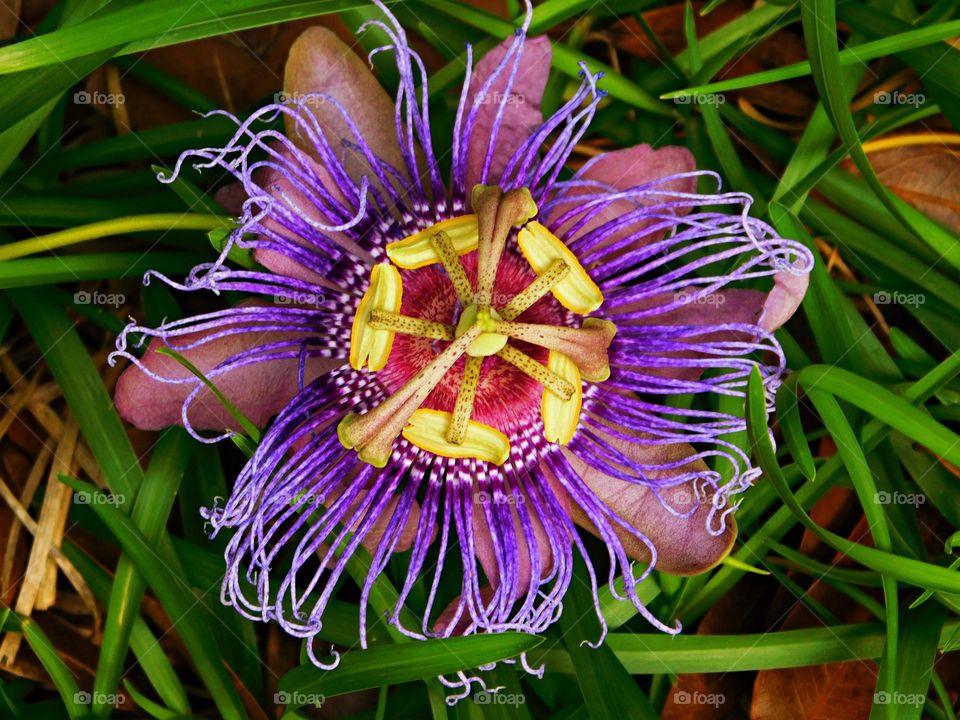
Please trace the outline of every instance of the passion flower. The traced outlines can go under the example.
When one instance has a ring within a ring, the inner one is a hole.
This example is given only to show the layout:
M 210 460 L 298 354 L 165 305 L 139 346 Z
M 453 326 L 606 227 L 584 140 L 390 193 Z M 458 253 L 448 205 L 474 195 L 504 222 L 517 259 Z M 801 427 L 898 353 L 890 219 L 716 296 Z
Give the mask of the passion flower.
M 540 632 L 557 619 L 577 551 L 587 564 L 596 600 L 599 574 L 576 526 L 597 536 L 608 549 L 602 571 L 654 626 L 672 634 L 680 625 L 664 623 L 643 607 L 635 588 L 653 569 L 682 575 L 702 572 L 724 559 L 734 540 L 737 497 L 759 474 L 730 436 L 745 428 L 742 416 L 716 410 L 715 396 L 743 399 L 749 372 L 758 364 L 771 392 L 784 372 L 783 354 L 772 333 L 794 312 L 804 293 L 812 255 L 748 213 L 752 198 L 742 193 L 699 194 L 696 182 L 720 185 L 716 174 L 698 171 L 686 149 L 641 146 L 600 154 L 572 173 L 567 162 L 603 98 L 598 75 L 583 67 L 581 87 L 546 121 L 539 107 L 551 60 L 547 38 L 526 38 L 526 26 L 473 66 L 471 50 L 450 144 L 448 184 L 431 135 L 426 71 L 398 24 L 381 4 L 385 20 L 374 22 L 390 39 L 401 82 L 392 101 L 359 58 L 326 29 L 310 29 L 294 44 L 286 67 L 284 100 L 235 121 L 238 130 L 226 146 L 188 151 L 176 164 L 225 170 L 238 180 L 217 197 L 240 218 L 220 256 L 172 285 L 184 290 L 237 291 L 262 299 L 149 329 L 132 323 L 118 340 L 117 354 L 133 361 L 118 383 L 115 401 L 124 417 L 144 429 L 181 423 L 204 442 L 198 430 L 239 428 L 207 386 L 158 348 L 168 346 L 185 356 L 265 433 L 224 503 L 204 511 L 213 533 L 231 529 L 221 598 L 249 618 L 277 621 L 294 636 L 316 639 L 328 601 L 361 543 L 373 556 L 361 593 L 360 645 L 366 646 L 367 602 L 374 582 L 399 553 L 405 578 L 389 621 L 414 638 L 509 630 Z M 425 607 L 416 628 L 401 623 L 401 610 L 421 577 L 427 581 Z M 125 349 L 132 333 L 155 339 L 141 358 Z M 235 267 L 235 251 L 251 252 L 255 265 Z M 310 657 L 323 668 L 322 653 L 308 642 Z M 459 675 L 465 694 L 474 679 Z

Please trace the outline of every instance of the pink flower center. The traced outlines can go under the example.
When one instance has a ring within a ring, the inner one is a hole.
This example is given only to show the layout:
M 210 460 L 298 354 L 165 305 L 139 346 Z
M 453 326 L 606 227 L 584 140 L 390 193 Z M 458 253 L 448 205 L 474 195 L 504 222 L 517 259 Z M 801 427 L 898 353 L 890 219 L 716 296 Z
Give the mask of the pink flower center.
M 473 419 L 496 428 L 512 438 L 519 428 L 541 425 L 540 406 L 543 389 L 539 383 L 516 367 L 496 356 L 484 357 L 473 412 Z M 403 294 L 401 314 L 455 326 L 463 311 L 444 269 L 437 264 L 413 270 L 402 270 Z M 394 393 L 437 357 L 447 342 L 397 333 L 389 359 L 378 375 L 388 394 Z M 522 257 L 509 250 L 501 258 L 491 299 L 492 307 L 502 309 L 537 277 Z M 462 356 L 446 373 L 421 407 L 452 413 L 464 373 L 466 356 Z M 571 314 L 550 295 L 546 295 L 518 317 L 518 321 L 548 325 L 570 325 Z M 545 348 L 518 341 L 516 347 L 540 363 L 546 363 L 549 351 Z M 476 251 L 461 257 L 468 279 L 476 287 Z
M 574 435 L 582 405 L 582 380 L 601 381 L 609 377 L 608 347 L 617 329 L 608 321 L 587 317 L 579 328 L 571 326 L 573 313 L 589 314 L 601 306 L 604 296 L 570 250 L 548 228 L 534 221 L 538 209 L 528 190 L 477 185 L 473 195 L 474 214 L 453 217 L 387 246 L 390 262 L 374 266 L 369 287 L 357 307 L 350 342 L 350 364 L 376 373 L 390 396 L 364 415 L 348 414 L 337 427 L 343 446 L 356 449 L 361 459 L 381 468 L 387 464 L 399 435 L 417 447 L 445 457 L 476 459 L 500 465 L 512 452 L 511 439 L 541 422 L 548 441 L 566 445 Z

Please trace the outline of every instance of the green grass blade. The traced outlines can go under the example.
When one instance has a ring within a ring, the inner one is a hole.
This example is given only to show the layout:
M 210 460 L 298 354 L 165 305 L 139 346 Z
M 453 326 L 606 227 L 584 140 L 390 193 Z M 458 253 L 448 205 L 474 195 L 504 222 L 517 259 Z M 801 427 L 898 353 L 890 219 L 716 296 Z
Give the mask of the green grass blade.
M 582 560 L 577 558 L 571 583 L 564 600 L 564 611 L 560 618 L 560 622 L 564 643 L 570 656 L 581 692 L 592 717 L 603 718 L 626 717 L 648 720 L 656 720 L 658 716 L 649 701 L 608 646 L 592 647 L 601 638 L 601 628 L 594 609 L 590 588 L 590 580 Z
M 344 653 L 336 669 L 324 671 L 311 664 L 301 666 L 284 675 L 279 682 L 279 689 L 295 698 L 299 696 L 332 696 L 360 690 L 430 678 L 516 657 L 533 649 L 543 641 L 543 637 L 513 632 L 456 637 L 446 639 L 430 639 L 421 642 L 385 645 L 364 650 Z
M 210 633 L 211 622 L 215 622 L 203 602 L 199 602 L 192 590 L 158 555 L 154 544 L 144 536 L 129 517 L 108 503 L 96 501 L 97 490 L 89 484 L 70 479 L 65 479 L 75 492 L 87 498 L 87 503 L 115 537 L 124 552 L 152 589 L 167 613 L 174 621 L 177 633 L 189 652 L 199 674 L 214 700 L 221 716 L 226 720 L 240 720 L 247 717 L 243 704 Z
M 84 344 L 61 307 L 51 299 L 49 293 L 20 289 L 6 292 L 34 338 L 46 363 L 62 389 L 65 398 L 78 422 L 83 435 L 102 471 L 107 485 L 114 494 L 134 499 L 142 483 L 143 472 L 120 419 Z M 124 508 L 133 507 L 131 501 Z
M 140 491 L 135 499 L 131 515 L 132 522 L 139 528 L 147 542 L 156 543 L 163 532 L 191 453 L 193 440 L 185 430 L 172 427 L 161 435 L 156 445 Z M 123 556 L 118 564 L 111 594 L 94 685 L 94 698 L 106 698 L 116 693 L 132 629 L 147 583 L 127 558 Z M 94 702 L 94 715 L 101 717 L 107 716 L 113 708 L 103 703 Z
M 0 612 L 0 628 L 4 632 L 14 632 L 21 633 L 47 673 L 61 697 L 66 714 L 73 720 L 85 718 L 88 710 L 80 701 L 81 695 L 73 673 L 59 656 L 53 644 L 35 621 L 29 618 L 22 618 L 9 609 L 5 609 Z

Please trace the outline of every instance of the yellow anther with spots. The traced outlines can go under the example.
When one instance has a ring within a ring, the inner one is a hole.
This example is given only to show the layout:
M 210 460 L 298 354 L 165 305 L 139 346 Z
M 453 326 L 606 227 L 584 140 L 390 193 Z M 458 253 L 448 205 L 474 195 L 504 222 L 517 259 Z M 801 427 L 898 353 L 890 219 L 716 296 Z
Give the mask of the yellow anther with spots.
M 415 269 L 441 262 L 441 257 L 433 243 L 432 237 L 440 233 L 445 233 L 458 257 L 478 249 L 478 220 L 476 215 L 471 214 L 448 219 L 398 241 L 388 244 L 386 249 L 389 259 L 397 266 L 406 269 Z
M 402 282 L 398 270 L 386 262 L 375 266 L 372 271 L 370 283 L 357 308 L 352 327 L 350 344 L 349 363 L 354 369 L 359 370 L 366 366 L 372 371 L 382 370 L 389 357 L 395 335 L 394 330 L 371 328 L 371 315 L 376 311 L 395 313 L 399 311 L 402 300 Z
M 578 424 L 582 405 L 582 387 L 580 373 L 575 363 L 565 355 L 556 351 L 550 351 L 547 367 L 553 373 L 568 382 L 574 388 L 573 393 L 566 399 L 545 387 L 541 403 L 541 412 L 544 425 L 544 435 L 549 442 L 564 445 L 568 444 L 572 438 Z
M 535 272 L 539 274 L 547 272 L 556 261 L 560 260 L 569 268 L 569 272 L 551 288 L 554 297 L 566 308 L 578 314 L 588 314 L 600 308 L 604 298 L 601 291 L 566 245 L 542 224 L 533 221 L 526 224 L 518 233 L 518 243 L 521 251 Z

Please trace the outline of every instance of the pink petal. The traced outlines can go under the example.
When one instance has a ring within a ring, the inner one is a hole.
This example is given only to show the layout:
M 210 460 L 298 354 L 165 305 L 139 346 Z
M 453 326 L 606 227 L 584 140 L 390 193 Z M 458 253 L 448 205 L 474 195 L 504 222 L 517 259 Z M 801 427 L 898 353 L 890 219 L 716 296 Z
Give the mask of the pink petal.
M 291 47 L 285 69 L 284 82 L 285 94 L 295 101 L 311 93 L 324 93 L 330 95 L 346 109 L 362 137 L 378 157 L 403 173 L 405 165 L 398 143 L 394 120 L 395 114 L 394 103 L 371 72 L 366 62 L 331 31 L 321 27 L 312 27 L 302 33 Z M 306 102 L 336 153 L 347 153 L 343 142 L 358 144 L 358 139 L 333 103 L 317 97 Z M 287 136 L 310 153 L 314 152 L 312 145 L 298 130 L 297 124 L 289 115 L 285 119 Z M 348 170 L 355 179 L 364 173 L 365 163 L 362 159 L 347 162 Z
M 211 378 L 228 399 L 255 424 L 261 427 L 297 393 L 298 362 L 295 358 L 251 363 Z M 178 384 L 164 383 L 154 379 L 136 365 L 131 365 L 120 375 L 115 392 L 115 404 L 122 418 L 141 429 L 158 430 L 169 426 L 182 424 L 182 406 L 188 395 L 197 386 L 194 382 Z M 219 338 L 180 353 L 206 374 L 222 362 L 245 350 L 292 338 L 302 338 L 303 334 L 272 332 L 263 334 L 239 333 Z M 193 402 L 189 411 L 190 422 L 197 430 L 239 430 L 237 423 L 212 393 L 205 387 Z M 163 344 L 155 338 L 140 362 L 152 372 L 171 379 L 194 378 L 192 374 L 172 357 L 155 352 Z M 309 382 L 341 364 L 342 360 L 307 358 L 304 381 Z M 204 331 L 178 338 L 177 344 L 185 344 L 212 333 Z
M 774 274 L 774 285 L 769 294 L 758 290 L 734 288 L 719 291 L 704 297 L 702 302 L 694 302 L 654 315 L 621 324 L 681 326 L 705 326 L 728 324 L 741 324 L 756 325 L 768 332 L 776 331 L 792 316 L 802 301 L 808 282 L 808 275 L 795 275 L 786 271 Z M 637 369 L 650 375 L 681 380 L 696 380 L 703 374 L 704 368 L 682 367 L 646 367 Z M 693 336 L 689 341 L 698 343 L 746 340 L 744 333 L 727 330 Z M 631 312 L 671 302 L 673 296 L 661 295 L 642 301 L 626 304 L 618 308 L 618 312 Z M 702 353 L 692 351 L 675 356 L 690 358 L 704 357 Z
M 470 138 L 467 153 L 466 187 L 468 197 L 473 186 L 480 181 L 489 146 L 493 143 L 493 153 L 485 184 L 494 184 L 498 182 L 507 163 L 516 151 L 543 121 L 540 105 L 551 65 L 551 43 L 545 35 L 526 39 L 521 54 L 520 65 L 512 86 L 508 92 L 507 85 L 512 67 L 512 60 L 502 70 L 487 92 L 480 98 L 481 89 L 503 59 L 515 38 L 505 40 L 485 55 L 477 64 L 471 77 L 470 92 L 466 107 L 467 114 L 479 98 L 480 104 Z M 497 135 L 492 137 L 493 127 L 503 98 L 506 102 Z
M 654 493 L 646 487 L 611 477 L 586 464 L 571 451 L 563 450 L 564 454 L 574 469 L 597 496 L 622 519 L 648 537 L 658 551 L 656 569 L 678 575 L 692 575 L 711 569 L 728 554 L 736 535 L 736 527 L 732 516 L 727 517 L 725 531 L 716 537 L 707 531 L 707 519 L 710 508 L 708 497 L 689 518 L 677 517 L 665 509 Z M 684 444 L 651 446 L 633 443 L 600 432 L 606 441 L 635 462 L 644 464 L 669 463 L 694 454 L 691 447 Z M 688 512 L 696 504 L 696 496 L 690 482 L 661 491 L 661 496 L 678 513 Z M 650 562 L 648 547 L 626 531 L 614 525 L 628 555 L 642 562 Z M 598 534 L 581 509 L 567 497 L 566 502 L 575 521 L 593 534 Z M 688 465 L 668 471 L 670 475 L 706 468 L 702 460 L 694 460 Z M 554 478 L 552 482 L 558 495 L 567 495 Z M 666 476 L 667 472 L 650 472 L 651 480 Z
M 781 271 L 774 276 L 775 284 L 765 299 L 759 319 L 760 326 L 765 330 L 772 332 L 783 326 L 794 314 L 802 302 L 809 283 L 809 273 L 795 274 L 786 271 Z
M 576 179 L 602 183 L 617 190 L 624 190 L 676 174 L 692 172 L 696 169 L 695 161 L 691 153 L 685 147 L 671 146 L 654 150 L 650 145 L 643 144 L 602 154 L 587 162 L 576 175 Z M 567 243 L 606 223 L 643 206 L 643 202 L 623 199 L 613 202 L 584 225 L 575 236 L 566 238 Z M 691 193 L 696 190 L 696 177 L 690 177 L 663 183 L 660 188 L 667 191 Z M 643 227 L 643 223 L 636 223 L 625 229 L 612 234 L 596 247 L 604 247 L 628 235 L 634 234 Z M 663 237 L 661 232 L 641 238 L 644 245 Z M 570 209 L 570 205 L 560 203 L 554 213 L 559 214 Z M 576 189 L 576 194 L 581 195 L 590 192 L 589 188 Z M 605 191 L 598 188 L 594 191 L 598 194 Z

